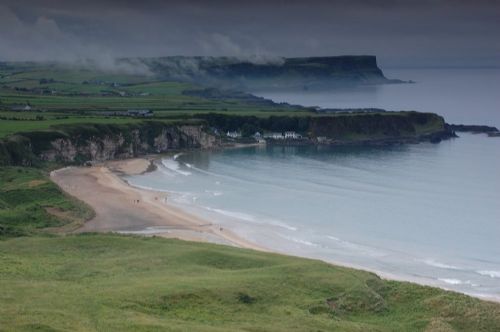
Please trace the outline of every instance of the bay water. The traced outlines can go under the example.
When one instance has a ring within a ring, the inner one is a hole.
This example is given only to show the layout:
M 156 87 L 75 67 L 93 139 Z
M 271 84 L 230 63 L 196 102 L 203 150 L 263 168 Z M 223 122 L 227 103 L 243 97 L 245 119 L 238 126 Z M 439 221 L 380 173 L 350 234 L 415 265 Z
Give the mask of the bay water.
M 438 286 L 477 296 L 500 300 L 500 138 L 490 138 L 485 135 L 459 133 L 460 137 L 435 144 L 426 143 L 389 147 L 291 147 L 263 146 L 217 151 L 196 151 L 161 160 L 156 171 L 126 178 L 133 185 L 172 193 L 168 203 L 177 205 L 220 225 L 257 244 L 277 252 L 315 258 L 374 271 L 384 276 Z M 500 125 L 500 101 L 491 84 L 500 84 L 499 71 L 475 70 L 432 70 L 387 71 L 389 77 L 416 80 L 416 84 L 391 85 L 340 91 L 260 94 L 275 100 L 327 107 L 380 107 L 390 109 L 410 109 L 435 112 L 444 116 L 450 122 L 473 124 Z

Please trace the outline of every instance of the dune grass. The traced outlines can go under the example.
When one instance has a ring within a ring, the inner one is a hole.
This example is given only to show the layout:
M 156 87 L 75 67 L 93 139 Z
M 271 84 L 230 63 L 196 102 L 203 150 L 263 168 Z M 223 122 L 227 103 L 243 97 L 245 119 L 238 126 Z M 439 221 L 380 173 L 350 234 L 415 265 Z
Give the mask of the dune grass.
M 48 177 L 43 170 L 25 167 L 0 167 L 0 240 L 6 238 L 17 236 L 24 236 L 42 232 L 50 228 L 61 227 L 68 224 L 78 224 L 91 217 L 93 213 L 86 205 L 64 194 Z
M 370 273 L 328 265 L 322 262 L 221 246 L 155 238 L 87 234 L 77 236 L 16 238 L 0 242 L 0 330 L 11 331 L 206 331 L 474 331 L 497 331 L 500 324 L 500 305 L 433 288 L 391 281 L 384 281 Z

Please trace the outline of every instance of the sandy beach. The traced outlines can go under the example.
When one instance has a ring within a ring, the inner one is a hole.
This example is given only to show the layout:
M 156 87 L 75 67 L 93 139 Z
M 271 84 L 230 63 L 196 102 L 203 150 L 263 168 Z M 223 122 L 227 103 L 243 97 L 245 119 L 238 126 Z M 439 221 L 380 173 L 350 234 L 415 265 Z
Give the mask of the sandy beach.
M 168 195 L 163 192 L 156 192 L 132 187 L 119 177 L 118 174 L 135 175 L 146 172 L 151 166 L 151 160 L 143 158 L 136 158 L 127 160 L 111 161 L 90 167 L 68 167 L 51 172 L 51 178 L 61 189 L 92 207 L 95 212 L 95 216 L 74 232 L 115 232 L 129 234 L 153 235 L 184 240 L 216 243 L 260 250 L 265 250 L 249 242 L 217 224 L 197 217 L 168 204 Z

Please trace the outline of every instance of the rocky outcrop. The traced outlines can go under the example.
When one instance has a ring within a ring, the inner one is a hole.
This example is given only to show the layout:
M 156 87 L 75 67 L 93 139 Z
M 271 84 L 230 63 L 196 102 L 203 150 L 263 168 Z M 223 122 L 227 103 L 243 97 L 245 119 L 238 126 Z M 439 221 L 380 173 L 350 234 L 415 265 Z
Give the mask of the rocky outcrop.
M 17 135 L 0 144 L 0 163 L 7 164 L 30 165 L 39 161 L 56 161 L 66 163 L 81 164 L 88 161 L 101 161 L 113 159 L 130 158 L 146 154 L 163 153 L 175 150 L 201 148 L 205 149 L 217 147 L 221 144 L 216 137 L 207 132 L 203 125 L 166 125 L 160 122 L 146 122 L 141 124 L 121 125 L 85 125 L 61 127 L 58 131 L 50 132 L 31 132 Z
M 200 148 L 206 149 L 215 147 L 220 145 L 219 139 L 213 135 L 203 130 L 200 130 L 201 126 L 190 126 L 184 125 L 186 126 L 180 126 L 179 128 L 181 132 L 192 139 L 192 144 L 198 144 Z
M 499 131 L 496 127 L 483 125 L 475 125 L 453 124 L 448 124 L 449 128 L 457 132 L 461 132 L 482 133 L 487 133 L 485 134 L 494 133 L 498 133 Z

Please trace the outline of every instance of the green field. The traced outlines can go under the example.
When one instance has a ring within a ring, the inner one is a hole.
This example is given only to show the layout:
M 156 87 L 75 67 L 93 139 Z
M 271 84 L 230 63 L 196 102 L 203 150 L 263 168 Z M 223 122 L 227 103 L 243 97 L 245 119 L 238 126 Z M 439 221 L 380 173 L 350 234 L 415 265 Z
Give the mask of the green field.
M 0 138 L 1 138 L 20 132 L 26 132 L 50 129 L 57 125 L 66 125 L 86 123 L 93 124 L 95 123 L 100 124 L 117 124 L 134 123 L 142 120 L 137 119 L 117 118 L 109 117 L 111 118 L 99 117 L 85 117 L 74 116 L 62 119 L 48 117 L 43 120 L 39 121 L 34 120 L 32 121 L 6 120 L 0 120 Z
M 37 237 L 12 239 L 0 243 L 1 260 L 0 271 L 0 329 L 7 331 L 226 331 L 497 331 L 500 325 L 500 306 L 457 294 L 407 283 L 384 281 L 370 273 L 332 266 L 321 262 L 220 246 L 154 238 L 91 234 L 50 238 Z
M 192 118 L 197 115 L 215 112 L 249 116 L 268 117 L 272 115 L 315 115 L 313 113 L 285 105 L 259 105 L 236 98 L 213 99 L 184 95 L 183 91 L 201 89 L 191 84 L 178 82 L 161 81 L 154 77 L 108 73 L 83 69 L 79 70 L 58 65 L 23 64 L 19 63 L 0 66 L 0 139 L 18 132 L 50 129 L 55 125 L 86 123 L 133 123 L 141 120 L 129 117 L 109 115 L 103 112 L 126 111 L 132 109 L 147 109 L 153 111 L 155 119 L 167 120 Z M 19 110 L 27 105 L 31 107 L 30 111 Z
M 290 110 L 285 106 L 277 107 L 271 106 L 259 107 L 234 99 L 216 100 L 185 95 L 182 91 L 202 88 L 187 83 L 163 81 L 153 76 L 143 76 L 107 73 L 82 69 L 78 70 L 62 66 L 13 64 L 0 69 L 0 100 L 5 110 L 9 110 L 12 106 L 29 104 L 33 109 L 48 111 L 64 111 L 65 113 L 77 111 L 97 111 L 122 110 L 144 108 L 159 112 L 180 111 L 243 111 L 269 111 Z

